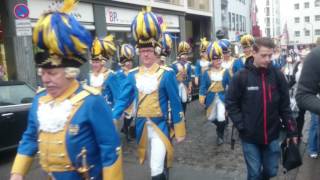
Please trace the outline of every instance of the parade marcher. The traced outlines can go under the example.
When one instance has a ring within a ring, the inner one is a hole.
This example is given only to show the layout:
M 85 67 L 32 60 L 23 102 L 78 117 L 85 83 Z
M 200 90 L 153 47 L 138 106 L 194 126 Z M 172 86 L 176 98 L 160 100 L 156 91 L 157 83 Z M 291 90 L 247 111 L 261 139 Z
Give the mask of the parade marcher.
M 281 53 L 281 49 L 278 47 L 276 47 L 272 58 L 272 65 L 276 68 L 280 69 L 282 72 L 284 69 L 284 65 L 285 67 L 286 61 L 285 56 Z
M 92 68 L 85 82 L 90 86 L 97 88 L 101 93 L 101 94 L 107 101 L 109 105 L 113 106 L 119 94 L 119 83 L 114 72 L 110 69 L 105 66 L 106 62 L 111 60 L 116 50 L 115 45 L 113 41 L 114 37 L 110 35 L 102 39 L 96 38 L 93 43 L 91 51 L 92 52 L 91 67 Z
M 226 124 L 225 111 L 225 107 L 224 103 L 226 86 L 228 85 L 230 77 L 229 71 L 221 66 L 223 53 L 221 48 L 216 41 L 209 44 L 207 51 L 208 58 L 211 62 L 211 67 L 207 70 L 203 74 L 200 86 L 199 100 L 201 104 L 204 104 L 207 110 L 207 116 L 208 120 L 217 125 L 217 130 L 216 128 L 217 135 L 217 144 L 219 145 L 223 144 L 224 140 L 224 132 Z
M 156 15 L 151 12 L 151 8 L 148 7 L 135 17 L 131 26 L 133 35 L 137 44 L 141 66 L 131 70 L 123 86 L 121 95 L 113 110 L 114 119 L 118 120 L 125 109 L 129 107 L 131 103 L 134 103 L 135 115 L 136 139 L 138 143 L 138 149 L 139 161 L 142 165 L 145 159 L 147 148 L 149 149 L 151 174 L 153 180 L 166 180 L 166 171 L 165 167 L 171 167 L 173 159 L 173 147 L 170 141 L 169 132 L 169 128 L 167 123 L 168 111 L 168 101 L 172 109 L 172 120 L 174 124 L 175 137 L 178 143 L 183 141 L 186 135 L 185 128 L 184 115 L 178 93 L 178 86 L 175 74 L 172 70 L 166 67 L 158 65 L 161 49 L 158 42 L 161 35 L 161 30 Z M 149 141 L 149 147 L 147 145 Z
M 14 161 L 11 173 L 11 180 L 23 179 L 31 166 L 35 155 L 38 154 L 41 168 L 47 173 L 50 179 L 61 180 L 71 179 L 76 180 L 103 179 L 122 180 L 122 162 L 120 144 L 120 140 L 113 124 L 111 110 L 102 97 L 89 87 L 81 86 L 76 77 L 80 72 L 79 67 L 86 62 L 85 55 L 90 48 L 92 41 L 90 34 L 73 16 L 67 14 L 74 8 L 76 2 L 68 0 L 59 11 L 49 12 L 40 17 L 34 28 L 33 37 L 34 43 L 42 50 L 36 54 L 35 60 L 38 67 L 41 67 L 41 77 L 45 90 L 39 92 L 34 98 L 28 117 L 28 125 L 19 144 L 17 155 Z
M 279 137 L 281 124 L 279 119 L 281 118 L 287 130 L 287 141 L 293 141 L 296 145 L 297 141 L 297 133 L 295 120 L 292 117 L 292 113 L 290 109 L 290 104 L 288 86 L 284 76 L 279 69 L 274 68 L 271 64 L 271 59 L 275 42 L 270 38 L 257 38 L 253 47 L 253 56 L 247 59 L 246 66 L 233 76 L 228 88 L 225 101 L 226 105 L 226 109 L 230 118 L 239 132 L 242 144 L 244 158 L 247 166 L 248 180 L 269 179 L 277 175 L 280 156 L 280 152 Z
M 135 55 L 135 51 L 132 45 L 128 44 L 124 44 L 121 46 L 120 53 L 119 66 L 120 64 L 121 69 L 116 72 L 118 82 L 120 83 L 120 91 L 124 83 L 129 73 L 129 72 L 133 67 L 133 59 Z M 127 141 L 129 141 L 135 137 L 135 133 L 133 123 L 132 125 L 133 117 L 133 104 L 131 104 L 126 110 L 124 113 L 123 125 L 121 130 L 126 136 Z
M 207 51 L 206 53 L 209 43 L 210 42 L 205 39 L 207 38 L 204 38 L 200 39 L 200 58 L 201 59 L 197 60 L 195 67 L 195 84 L 196 86 L 200 86 L 200 81 L 202 77 L 202 74 L 209 68 L 210 64 L 209 60 L 208 62 Z
M 231 75 L 232 75 L 232 66 L 234 62 L 235 59 L 231 56 L 231 50 L 230 48 L 231 44 L 229 40 L 227 39 L 220 39 L 218 43 L 221 48 L 223 53 L 223 57 L 221 65 L 224 69 L 228 69 L 229 70 Z
M 187 42 L 183 41 L 179 43 L 178 50 L 178 59 L 172 64 L 172 68 L 176 74 L 177 79 L 179 84 L 179 96 L 181 100 L 182 105 L 184 114 L 185 114 L 189 97 L 191 95 L 192 85 L 192 77 L 191 79 L 192 71 L 191 64 L 188 60 L 188 55 L 190 50 L 190 46 Z
M 247 35 L 243 35 L 240 40 L 240 41 L 243 51 L 244 54 L 239 57 L 239 58 L 235 60 L 233 64 L 232 69 L 233 74 L 234 74 L 241 69 L 245 67 L 246 59 L 252 56 L 252 46 L 254 43 L 254 37 L 252 35 L 248 34 Z

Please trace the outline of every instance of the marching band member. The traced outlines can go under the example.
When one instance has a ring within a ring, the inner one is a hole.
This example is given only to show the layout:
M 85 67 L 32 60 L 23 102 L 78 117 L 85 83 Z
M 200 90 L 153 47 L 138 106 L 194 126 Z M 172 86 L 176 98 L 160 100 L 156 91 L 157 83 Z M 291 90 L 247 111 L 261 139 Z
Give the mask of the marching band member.
M 161 49 L 158 42 L 161 35 L 161 29 L 155 14 L 151 12 L 151 8 L 147 7 L 134 18 L 132 25 L 132 30 L 133 36 L 137 42 L 137 46 L 139 49 L 139 57 L 141 61 L 141 66 L 131 70 L 122 88 L 122 92 L 118 101 L 115 106 L 113 111 L 114 119 L 118 120 L 126 108 L 128 108 L 133 101 L 135 105 L 135 113 L 136 139 L 138 143 L 138 150 L 139 160 L 141 164 L 144 162 L 147 148 L 150 147 L 150 164 L 152 180 L 166 180 L 166 172 L 165 167 L 171 167 L 173 159 L 173 147 L 170 141 L 169 132 L 169 128 L 167 123 L 168 111 L 168 101 L 172 109 L 172 120 L 174 124 L 175 137 L 178 143 L 183 141 L 186 134 L 185 130 L 184 113 L 182 112 L 181 103 L 178 94 L 178 87 L 174 72 L 166 67 L 158 65 Z M 147 145 L 149 141 L 149 146 Z
M 185 114 L 189 95 L 191 95 L 192 85 L 192 77 L 191 79 L 192 71 L 191 64 L 188 60 L 188 55 L 190 50 L 190 46 L 187 42 L 183 41 L 179 43 L 178 50 L 178 59 L 172 64 L 172 68 L 176 74 L 177 79 L 179 84 L 178 83 L 179 89 L 179 96 L 180 96 L 184 114 Z
M 195 77 L 196 75 L 195 82 L 195 83 L 198 87 L 200 84 L 199 80 L 200 82 L 203 73 L 209 68 L 210 64 L 210 62 L 208 60 L 207 53 L 206 53 L 208 45 L 209 45 L 209 41 L 206 40 L 206 38 L 202 38 L 201 40 L 200 38 L 200 60 L 197 60 L 195 68 Z
M 35 58 L 37 66 L 41 68 L 40 74 L 45 89 L 38 93 L 35 97 L 29 113 L 27 128 L 23 135 L 19 145 L 17 155 L 14 161 L 11 173 L 11 180 L 23 179 L 30 168 L 35 155 L 38 154 L 41 167 L 48 175 L 50 179 L 61 180 L 71 179 L 76 180 L 103 179 L 122 180 L 122 162 L 120 145 L 120 141 L 112 121 L 112 114 L 111 110 L 104 100 L 96 91 L 89 87 L 80 85 L 76 78 L 80 71 L 79 67 L 86 62 L 85 55 L 91 45 L 92 40 L 89 32 L 72 16 L 67 14 L 72 10 L 75 5 L 74 0 L 66 0 L 63 7 L 58 11 L 45 13 L 38 21 L 34 28 L 33 37 L 34 43 L 43 51 L 37 53 Z
M 252 35 L 248 34 L 243 36 L 242 36 L 240 40 L 241 45 L 243 49 L 243 52 L 244 54 L 234 61 L 232 68 L 232 70 L 233 74 L 234 74 L 241 69 L 244 68 L 245 63 L 247 58 L 252 56 L 252 46 L 254 43 L 254 37 Z
M 209 44 L 207 51 L 208 57 L 212 64 L 210 68 L 203 74 L 200 87 L 200 91 L 199 100 L 201 104 L 204 104 L 207 110 L 207 119 L 217 125 L 217 144 L 219 145 L 223 144 L 224 140 L 223 139 L 226 122 L 225 113 L 225 104 L 224 106 L 225 92 L 226 88 L 229 82 L 230 76 L 229 71 L 225 69 L 221 66 L 223 53 L 221 48 L 216 41 Z
M 91 64 L 91 70 L 86 81 L 87 84 L 99 90 L 102 96 L 107 100 L 108 104 L 112 106 L 115 102 L 119 94 L 119 83 L 114 72 L 110 69 L 105 66 L 106 62 L 111 60 L 116 50 L 115 45 L 113 41 L 114 37 L 110 35 L 102 39 L 96 38 L 93 43 L 91 51 L 92 55 Z

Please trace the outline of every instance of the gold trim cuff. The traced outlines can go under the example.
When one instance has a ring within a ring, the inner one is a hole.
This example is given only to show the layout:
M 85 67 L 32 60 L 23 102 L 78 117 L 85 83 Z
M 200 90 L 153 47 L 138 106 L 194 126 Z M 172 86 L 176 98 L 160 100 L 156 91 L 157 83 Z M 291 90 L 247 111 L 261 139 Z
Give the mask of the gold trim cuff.
M 117 160 L 112 165 L 108 167 L 104 167 L 103 170 L 103 180 L 123 180 L 123 176 L 122 159 L 122 152 L 120 149 L 119 154 Z
M 33 161 L 33 157 L 28 156 L 20 154 L 17 154 L 14 161 L 11 172 L 13 174 L 26 175 L 26 174 L 29 170 L 31 166 Z
M 174 129 L 176 138 L 177 137 L 185 137 L 186 135 L 185 121 L 183 120 L 178 123 L 174 124 Z

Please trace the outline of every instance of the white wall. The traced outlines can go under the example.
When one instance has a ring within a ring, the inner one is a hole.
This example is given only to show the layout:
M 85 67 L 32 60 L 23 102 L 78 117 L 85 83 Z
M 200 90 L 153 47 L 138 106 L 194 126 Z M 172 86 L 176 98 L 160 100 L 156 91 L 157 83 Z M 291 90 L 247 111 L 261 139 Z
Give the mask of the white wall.
M 270 36 L 271 38 L 278 37 L 281 35 L 283 27 L 284 26 L 281 26 L 280 14 L 281 12 L 280 7 L 280 3 L 284 0 L 269 0 L 270 6 L 268 6 L 270 10 L 270 16 L 268 16 L 270 19 L 270 26 L 267 28 L 270 28 Z M 262 36 L 267 36 L 266 32 L 267 24 L 267 23 L 265 19 L 267 18 L 266 13 L 266 0 L 257 0 L 258 14 L 257 13 L 258 20 L 258 24 L 260 27 L 262 32 Z M 279 30 L 280 27 L 280 32 Z
M 289 43 L 290 45 L 297 44 L 306 44 L 315 43 L 316 39 L 320 36 L 315 35 L 315 30 L 318 29 L 320 30 L 320 21 L 315 21 L 315 15 L 320 15 L 320 7 L 315 7 L 314 4 L 315 0 L 281 0 L 281 8 L 282 12 L 281 14 L 282 22 L 281 20 L 282 27 L 287 21 L 289 36 Z M 309 15 L 310 19 L 310 23 L 305 22 L 304 17 Z M 309 2 L 310 6 L 308 9 L 304 8 L 304 4 L 305 2 Z M 295 24 L 294 20 L 295 16 L 300 18 L 300 22 Z M 295 10 L 293 5 L 297 3 L 299 3 L 299 10 Z M 305 36 L 305 30 L 310 30 L 310 36 Z M 296 37 L 295 35 L 295 31 L 300 31 L 300 37 Z M 312 33 L 313 35 L 313 42 L 312 39 Z M 313 33 L 312 31 L 313 28 Z

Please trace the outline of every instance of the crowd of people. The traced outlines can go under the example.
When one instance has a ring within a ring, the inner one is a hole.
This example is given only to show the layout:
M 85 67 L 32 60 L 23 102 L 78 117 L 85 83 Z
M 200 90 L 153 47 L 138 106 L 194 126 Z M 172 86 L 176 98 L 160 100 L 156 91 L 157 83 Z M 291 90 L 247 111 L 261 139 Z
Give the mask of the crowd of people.
M 114 71 L 104 65 L 111 60 L 117 49 L 113 36 L 97 37 L 92 41 L 90 34 L 75 18 L 68 14 L 75 5 L 74 1 L 67 1 L 59 11 L 49 12 L 40 17 L 33 31 L 33 41 L 39 49 L 35 59 L 43 85 L 34 99 L 29 115 L 28 127 L 22 137 L 12 169 L 11 180 L 23 179 L 31 165 L 35 155 L 39 156 L 40 165 L 51 179 L 105 179 L 118 180 L 123 179 L 121 143 L 118 130 L 124 133 L 127 141 L 135 139 L 138 145 L 137 152 L 141 165 L 145 161 L 148 153 L 152 180 L 164 180 L 169 178 L 169 169 L 172 165 L 174 148 L 172 141 L 183 142 L 186 136 L 186 116 L 187 107 L 193 87 L 192 78 L 193 71 L 188 56 L 192 48 L 187 42 L 181 41 L 178 47 L 177 60 L 170 65 L 164 64 L 172 49 L 172 41 L 170 33 L 166 32 L 165 24 L 159 24 L 156 16 L 149 7 L 142 10 L 134 19 L 131 26 L 132 34 L 136 42 L 135 46 L 128 44 L 121 44 L 119 63 L 120 69 Z M 288 141 L 298 144 L 300 139 L 306 110 L 314 111 L 313 124 L 318 123 L 316 114 L 320 114 L 319 101 L 316 97 L 318 90 L 319 74 L 302 68 L 307 51 L 300 54 L 301 60 L 295 61 L 296 55 L 292 54 L 285 59 L 271 38 L 253 38 L 250 34 L 242 36 L 240 42 L 244 53 L 237 58 L 231 57 L 231 42 L 225 38 L 211 42 L 202 37 L 200 45 L 200 57 L 195 66 L 195 85 L 199 87 L 199 102 L 206 110 L 206 119 L 216 125 L 217 138 L 216 142 L 218 146 L 224 143 L 224 134 L 228 120 L 232 121 L 234 127 L 239 131 L 244 157 L 247 167 L 248 180 L 268 179 L 277 175 L 280 155 L 279 135 L 282 128 L 286 131 Z M 87 61 L 86 54 L 91 49 L 91 70 L 84 82 L 76 79 L 80 72 L 79 67 Z M 319 154 L 313 143 L 317 133 L 316 125 L 313 125 L 314 130 L 310 130 L 310 156 L 314 158 Z M 139 66 L 133 69 L 133 58 L 139 56 Z M 295 94 L 301 107 L 296 105 Z M 305 65 L 310 68 L 317 63 Z M 297 86 L 298 79 L 301 79 L 301 85 Z M 319 56 L 319 50 L 312 55 Z M 314 85 L 310 86 L 310 81 L 314 81 Z M 289 83 L 293 90 L 289 92 Z M 305 78 L 312 75 L 312 80 Z M 306 96 L 304 91 L 310 93 Z

